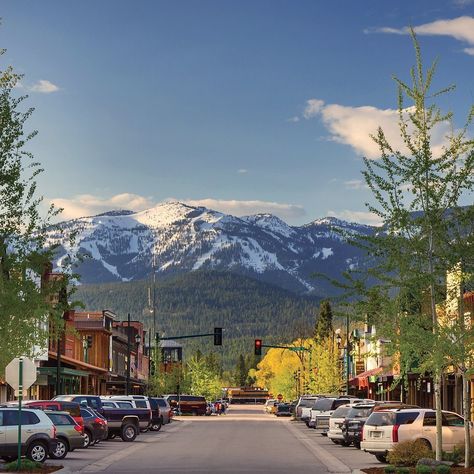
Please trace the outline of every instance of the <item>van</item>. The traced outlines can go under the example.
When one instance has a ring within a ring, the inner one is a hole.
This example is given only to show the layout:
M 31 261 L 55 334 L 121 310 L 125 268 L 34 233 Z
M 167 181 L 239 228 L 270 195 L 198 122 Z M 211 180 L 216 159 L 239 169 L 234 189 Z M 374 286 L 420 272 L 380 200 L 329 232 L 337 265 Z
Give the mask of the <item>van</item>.
M 207 403 L 205 397 L 201 396 L 187 395 L 179 395 L 179 399 L 177 394 L 171 394 L 164 397 L 168 402 L 172 409 L 176 410 L 178 413 L 198 415 L 202 416 L 206 414 L 207 408 Z

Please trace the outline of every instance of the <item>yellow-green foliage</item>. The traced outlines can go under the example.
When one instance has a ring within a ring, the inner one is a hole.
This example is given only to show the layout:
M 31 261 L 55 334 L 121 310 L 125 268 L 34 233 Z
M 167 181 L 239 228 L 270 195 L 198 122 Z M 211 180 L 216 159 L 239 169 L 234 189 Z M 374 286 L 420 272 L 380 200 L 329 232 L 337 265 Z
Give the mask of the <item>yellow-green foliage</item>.
M 274 395 L 281 393 L 287 400 L 296 398 L 296 384 L 294 376 L 296 370 L 300 370 L 300 388 L 303 392 L 305 384 L 311 393 L 337 393 L 341 385 L 341 374 L 338 350 L 331 338 L 317 343 L 314 339 L 299 339 L 293 342 L 288 346 L 303 346 L 309 350 L 295 352 L 285 349 L 269 349 L 263 358 L 251 375 L 255 377 L 257 386 L 265 387 Z
M 389 463 L 398 466 L 415 466 L 418 461 L 422 458 L 430 458 L 434 457 L 434 453 L 426 445 L 422 440 L 417 440 L 413 441 L 405 441 L 396 444 L 394 449 L 388 454 L 387 459 Z

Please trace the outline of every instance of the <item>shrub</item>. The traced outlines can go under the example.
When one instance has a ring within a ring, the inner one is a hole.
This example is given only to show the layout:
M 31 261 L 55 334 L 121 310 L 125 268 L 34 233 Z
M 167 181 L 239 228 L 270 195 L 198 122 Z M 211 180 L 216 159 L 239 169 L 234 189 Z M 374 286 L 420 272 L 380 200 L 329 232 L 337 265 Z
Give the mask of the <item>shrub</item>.
M 26 459 L 22 459 L 21 462 L 21 471 L 25 471 L 26 472 L 38 470 L 42 468 L 44 464 Z M 17 471 L 17 462 L 16 460 L 14 461 L 9 463 L 5 465 L 5 471 L 13 472 Z
M 416 468 L 416 473 L 419 474 L 431 474 L 432 472 L 432 468 L 431 466 L 423 465 L 417 465 Z
M 442 457 L 443 461 L 448 461 L 453 462 L 454 466 L 460 463 L 464 460 L 464 447 L 458 447 L 454 446 L 453 452 L 444 452 L 443 450 Z
M 409 474 L 410 472 L 409 468 L 407 467 L 400 467 L 396 469 L 395 473 L 398 474 Z M 446 474 L 444 473 L 439 473 L 442 474 Z
M 384 468 L 384 472 L 387 474 L 391 474 L 396 472 L 396 467 L 391 465 L 389 465 Z
M 441 474 L 449 474 L 451 470 L 450 466 L 444 465 L 437 465 L 435 469 L 436 473 Z
M 390 463 L 397 466 L 415 466 L 419 459 L 424 458 L 431 458 L 435 455 L 426 445 L 422 440 L 416 440 L 414 441 L 407 441 L 398 443 L 393 450 L 388 454 L 387 458 Z

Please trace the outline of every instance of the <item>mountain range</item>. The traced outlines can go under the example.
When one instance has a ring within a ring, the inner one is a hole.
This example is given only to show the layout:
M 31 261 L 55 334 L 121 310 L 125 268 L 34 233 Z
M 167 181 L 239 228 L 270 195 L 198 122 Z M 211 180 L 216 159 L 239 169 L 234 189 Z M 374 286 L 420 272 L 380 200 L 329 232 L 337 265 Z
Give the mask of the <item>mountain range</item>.
M 237 217 L 202 207 L 195 207 L 179 202 L 165 202 L 145 211 L 135 212 L 125 210 L 108 212 L 98 215 L 64 221 L 48 231 L 48 244 L 59 244 L 55 267 L 60 270 L 68 251 L 83 257 L 77 269 L 83 283 L 127 282 L 149 278 L 155 268 L 157 277 L 175 276 L 197 270 L 206 270 L 230 272 L 253 278 L 299 293 L 311 293 L 316 296 L 325 296 L 335 291 L 325 279 L 315 277 L 319 272 L 335 279 L 344 271 L 362 264 L 363 255 L 361 250 L 348 244 L 343 236 L 344 232 L 369 234 L 373 231 L 373 227 L 344 221 L 329 217 L 317 220 L 301 226 L 291 226 L 274 215 L 264 214 Z M 69 241 L 74 234 L 74 244 Z

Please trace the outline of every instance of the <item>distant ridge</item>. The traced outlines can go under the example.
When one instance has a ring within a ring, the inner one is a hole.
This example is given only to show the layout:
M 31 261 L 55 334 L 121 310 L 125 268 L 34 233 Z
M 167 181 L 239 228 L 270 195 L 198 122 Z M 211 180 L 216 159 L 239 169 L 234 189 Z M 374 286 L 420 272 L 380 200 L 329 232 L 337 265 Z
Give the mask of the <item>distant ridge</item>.
M 125 210 L 112 211 L 93 216 L 74 219 L 60 223 L 59 229 L 51 229 L 48 236 L 49 243 L 58 243 L 60 247 L 55 264 L 57 269 L 61 269 L 62 259 L 69 248 L 70 235 L 77 234 L 74 250 L 87 258 L 77 267 L 84 283 L 125 282 L 148 278 L 152 272 L 153 253 L 158 277 L 185 273 L 201 269 L 227 271 L 258 279 L 297 292 L 311 292 L 323 296 L 333 291 L 327 282 L 315 279 L 313 274 L 322 273 L 334 278 L 349 268 L 354 268 L 362 264 L 362 252 L 346 243 L 339 230 L 368 234 L 375 229 L 369 226 L 347 222 L 331 217 L 316 220 L 302 226 L 291 226 L 272 214 L 261 214 L 237 217 L 202 207 L 195 207 L 179 202 L 165 202 L 147 210 L 136 212 Z

